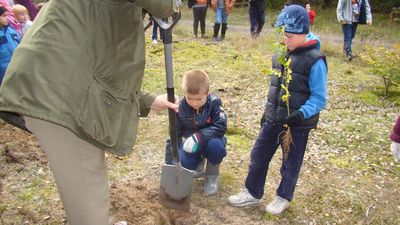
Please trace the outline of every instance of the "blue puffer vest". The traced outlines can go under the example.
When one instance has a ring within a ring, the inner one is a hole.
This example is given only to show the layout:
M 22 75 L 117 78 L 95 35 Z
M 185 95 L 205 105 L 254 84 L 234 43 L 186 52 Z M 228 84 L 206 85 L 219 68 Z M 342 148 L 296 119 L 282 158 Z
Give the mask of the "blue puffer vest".
M 316 47 L 315 43 L 299 48 L 287 53 L 286 57 L 290 57 L 291 61 L 290 67 L 292 71 L 292 79 L 289 85 L 290 98 L 289 99 L 290 112 L 297 110 L 305 103 L 311 94 L 308 84 L 311 68 L 321 57 L 326 62 L 325 58 Z M 288 114 L 286 104 L 282 100 L 282 96 L 285 95 L 285 90 L 281 89 L 281 84 L 283 84 L 284 80 L 275 75 L 271 75 L 270 87 L 265 107 L 264 117 L 271 123 L 283 124 L 285 119 Z M 316 127 L 319 119 L 319 113 L 301 122 L 290 125 L 293 127 L 307 129 L 311 129 Z M 274 55 L 272 61 L 272 67 L 276 70 L 283 71 L 283 66 L 277 61 L 278 55 Z

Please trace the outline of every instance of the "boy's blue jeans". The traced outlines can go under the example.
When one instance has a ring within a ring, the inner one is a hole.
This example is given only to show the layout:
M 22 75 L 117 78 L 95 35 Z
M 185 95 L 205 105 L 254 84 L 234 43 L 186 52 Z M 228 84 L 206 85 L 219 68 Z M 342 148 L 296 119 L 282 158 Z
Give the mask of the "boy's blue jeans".
M 226 13 L 224 8 L 217 8 L 215 12 L 215 23 L 219 24 L 223 23 L 227 24 L 228 16 L 228 14 Z
M 221 163 L 223 159 L 227 154 L 225 146 L 226 146 L 227 139 L 225 137 L 221 138 L 213 138 L 208 141 L 206 145 L 200 145 L 200 150 L 195 153 L 188 153 L 183 150 L 183 145 L 178 146 L 178 151 L 181 162 L 181 165 L 185 168 L 192 170 L 195 170 L 203 159 L 205 158 L 214 165 Z M 173 164 L 174 162 L 170 148 L 169 139 L 167 142 L 165 162 L 168 164 Z
M 350 53 L 352 53 L 352 41 L 355 36 L 358 24 L 359 23 L 354 23 L 350 24 L 342 24 L 342 29 L 344 36 L 344 45 L 343 47 L 345 52 L 349 54 Z
M 264 193 L 264 188 L 266 180 L 266 176 L 268 172 L 269 164 L 279 145 L 282 145 L 283 132 L 287 129 L 280 125 L 273 124 L 267 121 L 265 122 L 255 143 L 251 152 L 251 160 L 247 177 L 245 183 L 246 188 L 248 189 L 252 196 L 258 199 L 261 199 Z M 286 160 L 282 159 L 282 163 L 280 171 L 281 175 L 281 181 L 276 193 L 277 195 L 290 201 L 292 200 L 295 188 L 302 164 L 310 130 L 311 129 L 298 129 L 292 128 L 291 131 L 293 142 L 290 147 L 290 151 Z

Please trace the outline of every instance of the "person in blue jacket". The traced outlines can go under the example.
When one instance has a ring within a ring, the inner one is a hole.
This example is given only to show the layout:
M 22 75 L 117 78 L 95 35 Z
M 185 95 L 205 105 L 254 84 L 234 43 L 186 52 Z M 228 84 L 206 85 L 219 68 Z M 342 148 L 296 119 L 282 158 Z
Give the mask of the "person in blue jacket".
M 182 82 L 182 88 L 184 92 L 184 96 L 180 102 L 177 117 L 177 128 L 178 150 L 182 166 L 190 170 L 195 170 L 195 177 L 198 178 L 205 175 L 204 193 L 209 196 L 217 194 L 218 190 L 218 182 L 219 168 L 220 164 L 226 155 L 226 140 L 225 135 L 227 128 L 227 118 L 222 106 L 222 101 L 218 96 L 209 93 L 209 77 L 204 71 L 198 70 L 190 70 L 184 76 Z M 170 140 L 167 140 L 166 151 L 166 164 L 174 164 L 171 152 Z M 207 161 L 205 173 L 203 171 L 205 160 Z
M 292 141 L 287 157 L 283 157 L 281 168 L 281 180 L 274 199 L 266 208 L 266 211 L 272 214 L 279 214 L 285 210 L 293 199 L 295 188 L 303 161 L 310 130 L 317 127 L 320 112 L 326 105 L 326 90 L 327 68 L 326 58 L 319 50 L 317 46 L 318 40 L 308 38 L 310 23 L 307 11 L 299 5 L 290 5 L 281 11 L 276 22 L 277 27 L 284 27 L 284 42 L 287 49 L 285 56 L 291 62 L 289 66 L 291 70 L 292 79 L 289 84 L 290 98 L 289 96 L 290 113 L 281 98 L 286 92 L 281 85 L 285 84 L 286 80 L 273 74 L 271 78 L 268 96 L 265 106 L 264 117 L 261 130 L 250 155 L 251 159 L 244 189 L 239 193 L 228 198 L 230 204 L 238 207 L 259 204 L 264 194 L 264 190 L 269 164 L 279 145 L 283 146 L 283 132 L 291 128 Z M 272 66 L 274 70 L 282 71 L 283 67 L 276 53 L 272 59 Z
M 9 26 L 9 22 L 8 11 L 2 6 L 0 6 L 0 85 L 2 81 L 6 70 L 11 60 L 13 53 L 15 49 L 18 45 L 20 41 L 20 37 L 17 32 L 17 31 L 12 28 Z

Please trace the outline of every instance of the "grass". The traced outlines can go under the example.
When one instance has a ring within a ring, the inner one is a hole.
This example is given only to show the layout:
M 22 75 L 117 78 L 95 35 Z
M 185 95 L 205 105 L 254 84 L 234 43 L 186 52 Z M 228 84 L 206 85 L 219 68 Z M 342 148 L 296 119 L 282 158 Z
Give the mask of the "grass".
M 344 61 L 341 50 L 341 43 L 323 42 L 322 50 L 328 57 L 328 105 L 321 115 L 319 127 L 311 133 L 302 171 L 296 189 L 295 198 L 288 210 L 280 216 L 273 216 L 255 208 L 233 209 L 226 205 L 226 198 L 241 189 L 247 172 L 250 151 L 259 130 L 259 122 L 268 88 L 269 78 L 260 72 L 271 65 L 272 48 L 268 43 L 272 36 L 268 32 L 256 40 L 250 39 L 246 31 L 235 32 L 228 30 L 226 41 L 217 45 L 212 44 L 212 39 L 192 39 L 190 25 L 181 23 L 176 27 L 173 46 L 176 94 L 182 95 L 180 84 L 182 76 L 187 70 L 197 68 L 208 72 L 212 81 L 211 90 L 222 98 L 228 117 L 228 155 L 221 167 L 220 194 L 214 198 L 205 198 L 201 192 L 201 183 L 196 183 L 192 204 L 197 205 L 196 216 L 198 224 L 202 224 L 200 218 L 205 217 L 210 224 L 222 224 L 228 217 L 238 216 L 237 225 L 246 222 L 250 224 L 270 223 L 279 224 L 399 224 L 400 198 L 398 191 L 400 187 L 400 165 L 394 163 L 389 148 L 389 132 L 399 111 L 400 94 L 395 90 L 389 99 L 380 97 L 381 85 L 378 78 L 369 73 L 363 61 L 358 56 L 351 62 Z M 33 158 L 23 166 L 7 162 L 2 150 L 0 155 L 0 195 L 0 224 L 23 224 L 26 220 L 33 224 L 62 224 L 64 215 L 51 173 L 46 165 L 41 165 Z M 168 136 L 167 116 L 164 112 L 141 119 L 137 143 L 131 156 L 123 158 L 107 155 L 110 183 L 114 185 L 132 181 L 144 183 L 158 179 L 164 152 L 164 141 Z M 150 46 L 150 31 L 146 35 L 146 66 L 143 90 L 158 93 L 165 93 L 165 77 L 162 45 Z M 357 35 L 358 40 L 376 39 L 375 32 L 384 41 L 398 41 L 399 25 L 390 25 L 388 30 L 385 26 L 386 20 L 376 14 L 373 27 L 362 27 Z M 317 9 L 315 32 L 341 35 L 333 10 L 324 11 Z M 271 201 L 280 180 L 280 152 L 271 161 L 263 202 Z M 233 25 L 248 26 L 247 9 L 236 9 L 229 19 Z M 33 142 L 24 142 L 10 139 L 12 152 L 32 150 Z M 183 9 L 183 20 L 191 20 L 190 11 Z M 278 12 L 268 12 L 267 25 Z M 209 11 L 206 24 L 212 24 L 213 14 Z M 364 46 L 356 44 L 355 49 L 360 54 Z M 230 210 L 235 215 L 223 215 L 223 210 Z M 38 175 L 39 167 L 44 167 L 44 174 Z M 7 142 L 0 139 L 2 149 Z M 211 25 L 206 32 L 211 33 Z

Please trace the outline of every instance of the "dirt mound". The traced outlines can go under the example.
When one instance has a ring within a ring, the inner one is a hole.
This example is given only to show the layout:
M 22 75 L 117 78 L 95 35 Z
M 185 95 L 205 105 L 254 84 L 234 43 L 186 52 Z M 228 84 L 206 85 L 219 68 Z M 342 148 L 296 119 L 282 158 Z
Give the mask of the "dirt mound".
M 117 186 L 115 185 L 111 187 L 111 210 L 114 217 L 120 220 L 125 220 L 129 222 L 129 224 L 154 225 L 174 224 L 181 225 L 196 224 L 196 218 L 188 213 L 164 208 L 159 204 L 157 184 L 150 184 L 142 181 L 137 184 L 133 184 L 130 182 Z

